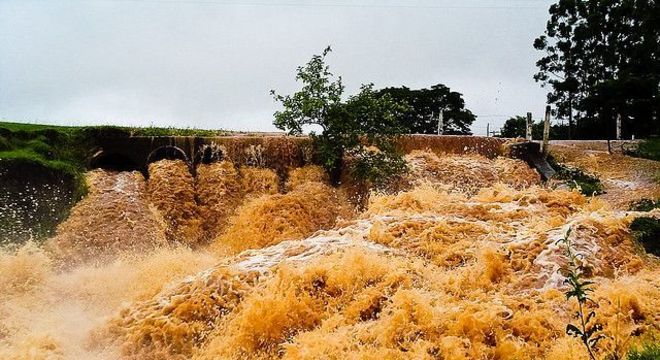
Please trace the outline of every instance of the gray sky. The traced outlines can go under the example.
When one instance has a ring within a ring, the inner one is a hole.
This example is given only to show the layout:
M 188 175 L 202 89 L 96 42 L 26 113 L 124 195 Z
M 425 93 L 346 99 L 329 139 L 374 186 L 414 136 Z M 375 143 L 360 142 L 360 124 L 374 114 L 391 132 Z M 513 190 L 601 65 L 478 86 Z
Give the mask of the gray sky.
M 90 124 L 147 125 L 272 131 L 272 113 L 279 108 L 269 95 L 270 88 L 286 94 L 297 88 L 294 77 L 295 68 L 328 45 L 334 47 L 328 61 L 334 73 L 343 76 L 349 94 L 354 93 L 361 83 L 373 82 L 377 88 L 404 85 L 415 89 L 442 83 L 463 94 L 467 105 L 479 117 L 473 127 L 474 134 L 485 134 L 486 122 L 497 130 L 507 117 L 531 111 L 539 118 L 544 107 L 545 91 L 532 78 L 539 55 L 532 47 L 533 39 L 543 32 L 551 0 L 394 0 L 388 1 L 301 0 L 0 0 L 0 120 L 57 124 Z

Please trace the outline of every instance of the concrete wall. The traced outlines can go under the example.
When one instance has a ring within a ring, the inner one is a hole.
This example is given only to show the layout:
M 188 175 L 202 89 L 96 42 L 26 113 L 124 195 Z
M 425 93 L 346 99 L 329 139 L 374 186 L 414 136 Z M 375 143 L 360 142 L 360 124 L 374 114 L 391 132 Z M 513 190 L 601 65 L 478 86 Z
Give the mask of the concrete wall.
M 117 166 L 117 170 L 139 170 L 145 172 L 150 162 L 172 157 L 181 158 L 187 161 L 193 169 L 204 157 L 205 149 L 221 149 L 224 156 L 240 164 L 249 164 L 272 168 L 282 173 L 288 168 L 302 166 L 311 159 L 311 139 L 307 137 L 293 137 L 281 135 L 263 136 L 185 137 L 124 137 L 99 139 L 88 164 L 90 168 Z M 489 137 L 463 136 L 409 135 L 400 138 L 396 145 L 405 152 L 416 150 L 428 150 L 438 153 L 475 153 L 490 157 L 505 155 L 504 145 L 509 140 Z M 186 154 L 184 158 L 177 154 Z

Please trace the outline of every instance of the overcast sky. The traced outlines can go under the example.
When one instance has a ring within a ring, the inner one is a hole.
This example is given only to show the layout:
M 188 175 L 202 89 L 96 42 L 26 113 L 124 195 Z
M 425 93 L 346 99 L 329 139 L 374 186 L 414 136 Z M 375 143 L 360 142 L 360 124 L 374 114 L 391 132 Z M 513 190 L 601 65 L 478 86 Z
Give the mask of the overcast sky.
M 82 126 L 88 124 L 149 125 L 261 131 L 273 130 L 272 113 L 279 108 L 269 95 L 270 89 L 286 94 L 296 89 L 294 70 L 327 45 L 334 47 L 328 61 L 334 74 L 342 75 L 350 95 L 362 84 L 373 82 L 377 88 L 389 86 L 427 87 L 442 83 L 463 94 L 468 108 L 479 116 L 472 129 L 477 134 L 485 134 L 487 123 L 497 130 L 507 117 L 531 111 L 539 118 L 544 107 L 545 91 L 532 79 L 538 54 L 532 47 L 533 39 L 543 32 L 551 0 L 394 0 L 388 1 L 308 0 L 0 0 L 0 120 Z

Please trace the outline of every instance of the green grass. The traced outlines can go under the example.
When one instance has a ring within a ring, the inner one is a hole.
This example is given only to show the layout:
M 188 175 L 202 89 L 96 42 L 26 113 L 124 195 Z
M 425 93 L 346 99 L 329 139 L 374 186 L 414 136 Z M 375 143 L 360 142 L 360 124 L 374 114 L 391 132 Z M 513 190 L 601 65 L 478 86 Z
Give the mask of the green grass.
M 604 194 L 604 188 L 599 178 L 594 175 L 586 173 L 580 169 L 568 166 L 558 162 L 550 155 L 547 160 L 552 167 L 556 170 L 556 174 L 553 178 L 564 181 L 571 188 L 579 188 L 582 194 L 589 196 Z
M 76 166 L 69 162 L 62 160 L 55 159 L 51 160 L 47 159 L 40 153 L 33 148 L 27 147 L 5 151 L 0 151 L 0 161 L 5 160 L 13 161 L 22 160 L 39 164 L 43 166 L 57 170 L 68 172 L 74 172 L 77 168 Z
M 52 129 L 64 132 L 71 130 L 77 129 L 77 127 L 63 126 L 50 125 L 36 124 L 25 123 L 5 122 L 0 122 L 0 128 L 9 130 L 13 132 L 24 131 L 37 131 L 41 130 Z
M 656 343 L 650 343 L 646 344 L 640 348 L 635 348 L 629 351 L 627 355 L 627 360 L 656 360 L 660 359 L 660 344 Z
M 638 217 L 633 220 L 629 226 L 636 240 L 643 246 L 647 253 L 650 253 L 660 257 L 660 220 L 652 217 Z
M 0 122 L 0 130 L 5 129 L 11 132 L 42 132 L 46 130 L 53 130 L 61 133 L 73 135 L 80 132 L 112 132 L 116 134 L 122 134 L 126 136 L 219 136 L 235 134 L 240 132 L 229 131 L 218 129 L 220 130 L 189 128 L 161 127 L 133 127 L 111 126 L 64 126 L 6 122 Z
M 660 138 L 651 138 L 644 140 L 640 141 L 637 149 L 632 151 L 627 151 L 626 155 L 637 157 L 644 158 L 657 161 L 660 161 Z
M 635 201 L 630 205 L 629 210 L 634 211 L 638 211 L 647 212 L 657 208 L 660 208 L 660 199 L 654 199 L 656 200 L 651 199 L 643 198 L 636 201 Z

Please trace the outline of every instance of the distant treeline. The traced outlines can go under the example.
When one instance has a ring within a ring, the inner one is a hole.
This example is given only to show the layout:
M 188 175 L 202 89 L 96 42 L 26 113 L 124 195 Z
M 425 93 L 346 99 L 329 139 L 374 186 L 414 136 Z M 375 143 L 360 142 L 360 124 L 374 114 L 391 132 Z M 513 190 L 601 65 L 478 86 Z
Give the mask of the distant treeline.
M 660 4 L 654 0 L 588 0 L 584 1 L 560 0 L 549 8 L 549 17 L 544 34 L 535 40 L 533 46 L 544 54 L 536 63 L 539 70 L 534 79 L 550 89 L 546 99 L 553 108 L 554 116 L 567 120 L 568 130 L 565 137 L 580 139 L 613 139 L 616 133 L 616 117 L 621 117 L 623 137 L 645 138 L 660 133 L 660 123 L 658 118 L 660 107 L 660 25 Z

